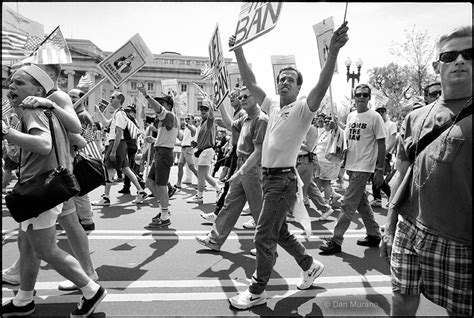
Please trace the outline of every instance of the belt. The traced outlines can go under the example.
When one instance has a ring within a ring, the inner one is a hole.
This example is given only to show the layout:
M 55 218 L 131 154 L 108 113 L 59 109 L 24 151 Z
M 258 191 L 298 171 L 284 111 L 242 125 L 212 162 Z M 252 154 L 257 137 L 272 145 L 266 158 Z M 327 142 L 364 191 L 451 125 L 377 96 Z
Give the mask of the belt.
M 273 175 L 286 173 L 293 172 L 293 173 L 295 172 L 295 168 L 293 167 L 275 168 L 268 168 L 262 167 L 262 170 L 264 174 Z

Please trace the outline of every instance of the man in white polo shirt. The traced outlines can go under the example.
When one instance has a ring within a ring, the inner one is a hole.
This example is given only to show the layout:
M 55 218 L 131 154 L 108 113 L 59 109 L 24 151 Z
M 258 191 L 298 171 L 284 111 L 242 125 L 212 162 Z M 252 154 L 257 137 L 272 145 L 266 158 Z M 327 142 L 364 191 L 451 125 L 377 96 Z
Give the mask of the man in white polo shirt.
M 293 67 L 289 66 L 282 69 L 277 78 L 279 99 L 271 100 L 261 88 L 257 85 L 255 77 L 246 60 L 241 46 L 234 50 L 243 81 L 263 111 L 268 114 L 269 120 L 262 148 L 262 164 L 264 201 L 262 209 L 257 225 L 255 239 L 256 251 L 256 270 L 252 276 L 252 282 L 248 290 L 229 299 L 232 306 L 239 309 L 245 309 L 258 305 L 266 303 L 266 296 L 265 289 L 271 275 L 276 259 L 277 243 L 293 256 L 303 271 L 302 278 L 297 284 L 298 289 L 308 289 L 316 278 L 323 272 L 324 265 L 314 259 L 307 252 L 305 248 L 288 229 L 286 217 L 293 207 L 296 201 L 297 185 L 297 176 L 295 168 L 298 152 L 316 112 L 330 84 L 334 71 L 337 55 L 340 49 L 348 40 L 347 32 L 348 28 L 346 22 L 333 33 L 328 57 L 322 69 L 318 83 L 310 92 L 306 99 L 297 99 L 303 81 L 301 73 Z M 233 46 L 235 42 L 235 35 L 229 40 L 229 45 Z

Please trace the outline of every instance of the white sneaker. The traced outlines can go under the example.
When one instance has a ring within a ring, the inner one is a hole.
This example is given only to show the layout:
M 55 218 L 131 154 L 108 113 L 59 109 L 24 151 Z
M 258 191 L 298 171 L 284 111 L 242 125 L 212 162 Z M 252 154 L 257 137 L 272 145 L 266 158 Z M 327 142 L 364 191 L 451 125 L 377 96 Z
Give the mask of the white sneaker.
M 148 196 L 148 194 L 144 191 L 138 193 L 134 202 L 136 204 L 142 204 L 144 201 Z
M 196 195 L 190 199 L 185 202 L 190 203 L 194 203 L 203 204 L 203 197 L 198 197 L 200 196 Z
M 7 283 L 11 285 L 19 285 L 20 283 L 20 279 L 19 268 L 20 267 L 16 268 L 13 266 L 6 269 L 2 270 L 2 283 Z
M 91 202 L 91 205 L 96 206 L 110 206 L 110 199 L 107 197 L 103 197 L 98 201 Z
M 256 248 L 254 248 L 250 250 L 250 254 L 254 256 L 258 255 L 257 254 Z
M 247 290 L 233 297 L 229 298 L 229 302 L 230 302 L 232 306 L 238 309 L 246 309 L 254 306 L 261 305 L 266 303 L 266 292 L 264 291 L 263 293 L 259 294 L 254 294 L 250 293 L 248 289 Z
M 58 284 L 58 288 L 59 290 L 68 291 L 75 290 L 79 290 L 79 287 L 72 282 L 73 281 L 66 280 L 64 281 L 63 281 Z M 95 271 L 94 274 L 90 276 L 89 277 L 96 282 L 98 281 L 98 275 Z
M 311 286 L 316 278 L 320 276 L 324 269 L 324 265 L 320 262 L 316 260 L 313 260 L 313 263 L 310 268 L 306 271 L 302 271 L 301 274 L 301 279 L 297 284 L 297 288 L 302 290 L 307 289 Z
M 216 219 L 217 216 L 212 212 L 208 213 L 204 213 L 204 212 L 199 215 L 204 219 L 209 222 L 212 222 L 213 223 Z
M 256 228 L 256 224 L 253 218 L 251 219 L 247 222 L 243 223 L 243 228 L 246 229 L 254 229 Z
M 240 215 L 243 216 L 251 215 L 251 213 L 249 207 L 245 208 L 244 208 L 241 213 Z

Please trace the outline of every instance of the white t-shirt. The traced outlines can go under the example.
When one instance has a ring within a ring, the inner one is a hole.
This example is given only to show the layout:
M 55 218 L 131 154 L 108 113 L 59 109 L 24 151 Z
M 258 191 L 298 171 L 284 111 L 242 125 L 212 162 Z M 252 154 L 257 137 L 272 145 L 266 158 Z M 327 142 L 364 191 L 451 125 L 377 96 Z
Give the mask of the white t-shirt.
M 314 112 L 311 111 L 305 99 L 298 100 L 280 109 L 280 102 L 279 97 L 271 100 L 267 95 L 260 108 L 268 115 L 269 119 L 267 128 L 262 148 L 262 167 L 269 168 L 295 167 L 298 153 L 314 116 Z
M 383 126 L 383 120 L 379 113 L 370 109 L 365 112 L 359 113 L 356 111 L 350 113 L 347 118 L 347 125 L 345 131 L 345 139 L 347 143 L 347 153 L 345 169 L 351 171 L 366 172 L 373 173 L 375 169 L 378 152 L 377 139 L 385 138 L 385 134 Z
M 128 120 L 127 122 L 127 117 L 124 111 L 120 108 L 113 113 L 109 133 L 108 131 L 106 140 L 109 144 L 110 140 L 114 140 L 116 136 L 116 127 L 121 127 L 124 131 L 127 126 Z M 122 140 L 124 139 L 124 135 L 122 132 Z
M 183 133 L 183 138 L 181 142 L 181 145 L 184 146 L 191 146 L 191 143 L 194 139 L 192 135 L 192 133 L 190 129 L 186 127 L 185 126 Z
M 388 149 L 390 139 L 389 137 L 393 135 L 392 139 L 396 140 L 397 134 L 397 127 L 396 123 L 390 120 L 387 120 L 384 124 L 385 140 L 386 149 L 387 153 L 390 149 Z M 390 153 L 395 153 L 396 151 L 396 146 L 394 146 L 393 149 L 391 149 Z

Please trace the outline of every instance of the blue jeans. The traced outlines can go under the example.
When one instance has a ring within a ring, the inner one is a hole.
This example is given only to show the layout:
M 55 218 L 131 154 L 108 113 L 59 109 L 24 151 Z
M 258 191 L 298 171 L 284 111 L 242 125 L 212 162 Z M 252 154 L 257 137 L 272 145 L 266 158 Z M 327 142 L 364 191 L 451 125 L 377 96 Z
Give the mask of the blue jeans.
M 302 189 L 304 194 L 307 194 L 308 198 L 313 202 L 318 210 L 324 213 L 330 210 L 331 206 L 325 201 L 321 192 L 314 179 L 314 173 L 316 168 L 317 162 L 310 162 L 306 159 L 304 159 L 297 164 L 297 170 L 299 175 L 303 182 L 303 187 Z
M 231 181 L 229 191 L 225 199 L 223 208 L 219 213 L 208 236 L 213 242 L 219 245 L 223 244 L 234 227 L 246 202 L 248 201 L 250 210 L 250 212 L 256 223 L 259 217 L 261 211 L 263 198 L 262 187 L 262 177 L 261 166 L 258 164 L 242 175 Z M 242 165 L 244 160 L 239 158 L 237 163 L 239 169 Z
M 372 174 L 368 172 L 363 172 L 347 171 L 349 178 L 349 184 L 346 190 L 338 219 L 334 229 L 333 240 L 337 244 L 342 245 L 344 233 L 347 231 L 356 210 L 359 212 L 367 231 L 367 235 L 381 237 L 380 228 L 376 221 L 375 222 L 373 211 L 369 203 L 367 194 L 365 189 L 368 181 Z
M 255 237 L 255 243 L 257 252 L 256 261 L 256 270 L 252 277 L 252 282 L 249 287 L 250 293 L 260 294 L 264 291 L 272 272 L 277 256 L 277 243 L 287 251 L 290 255 L 294 257 L 300 267 L 304 270 L 308 270 L 313 262 L 313 258 L 307 252 L 305 248 L 288 229 L 286 221 L 286 216 L 292 209 L 296 201 L 297 185 L 297 178 L 295 172 L 288 172 L 284 173 L 272 175 L 263 173 L 263 190 L 264 198 L 262 210 L 257 225 Z

